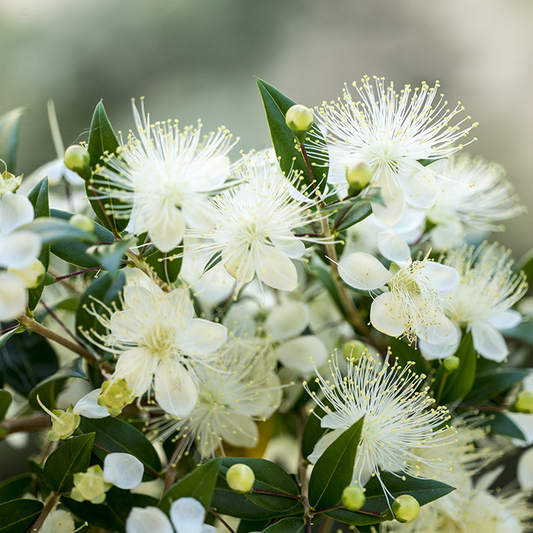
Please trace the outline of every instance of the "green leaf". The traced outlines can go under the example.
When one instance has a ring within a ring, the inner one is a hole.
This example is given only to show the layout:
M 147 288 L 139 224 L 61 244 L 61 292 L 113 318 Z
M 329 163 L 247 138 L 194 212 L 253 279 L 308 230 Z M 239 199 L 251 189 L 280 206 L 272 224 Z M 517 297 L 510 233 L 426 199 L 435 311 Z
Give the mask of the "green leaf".
M 305 531 L 306 524 L 303 518 L 286 518 L 279 521 L 263 530 L 263 533 L 300 533 Z
M 15 499 L 10 501 L 0 504 L 0 533 L 25 533 L 38 517 L 44 507 L 42 503 L 36 500 L 22 499 Z
M 6 480 L 0 483 L 0 502 L 5 502 L 20 498 L 28 492 L 33 482 L 31 473 L 25 473 Z
M 419 159 L 418 162 L 419 163 L 423 166 L 425 167 L 433 163 L 442 159 L 444 158 L 440 157 L 435 157 L 433 158 L 423 159 Z
M 10 405 L 11 405 L 12 401 L 12 397 L 11 393 L 5 390 L 1 389 L 0 390 L 0 424 L 5 417 Z
M 29 396 L 29 404 L 35 409 L 41 409 L 36 397 L 39 396 L 40 400 L 47 408 L 51 410 L 55 408 L 55 402 L 57 397 L 63 388 L 68 378 L 74 378 L 87 379 L 82 367 L 82 359 L 78 358 L 69 364 L 61 368 L 54 374 L 43 381 L 32 390 Z
M 29 194 L 28 197 L 34 208 L 34 212 L 35 218 L 46 217 L 50 217 L 49 198 L 49 186 L 48 179 L 46 176 L 37 184 Z M 44 278 L 40 285 L 28 291 L 28 307 L 30 310 L 34 310 L 38 304 L 45 286 Z M 43 245 L 39 257 L 39 259 L 44 266 L 47 273 L 50 261 L 50 246 L 43 243 Z
M 429 366 L 426 360 L 422 357 L 420 352 L 402 340 L 390 338 L 389 343 L 393 356 L 398 359 L 399 364 L 403 369 L 409 361 L 415 363 L 411 367 L 418 375 L 427 374 L 429 370 Z
M 25 329 L 23 326 L 19 325 L 14 325 L 14 326 L 0 336 L 0 347 L 4 345 L 13 335 L 23 332 Z
M 32 222 L 21 227 L 21 229 L 38 233 L 44 245 L 52 244 L 63 241 L 68 241 L 74 239 L 89 243 L 93 243 L 97 241 L 96 236 L 66 222 L 55 218 L 37 218 Z
M 356 456 L 364 420 L 364 416 L 350 428 L 340 435 L 325 451 L 320 457 L 313 468 L 309 484 L 309 503 L 313 509 L 327 508 L 336 505 L 341 501 L 342 493 L 345 487 L 351 484 Z
M 73 477 L 75 473 L 84 472 L 89 468 L 91 453 L 95 435 L 92 433 L 71 438 L 62 444 L 48 457 L 44 466 L 44 471 L 45 479 L 51 489 L 57 493 L 69 490 L 73 487 Z
M 519 323 L 516 327 L 509 329 L 501 331 L 502 335 L 507 338 L 522 341 L 527 343 L 533 346 L 533 320 L 527 319 Z
M 475 378 L 473 386 L 470 392 L 465 398 L 466 403 L 478 404 L 486 400 L 493 398 L 498 395 L 507 390 L 515 384 L 521 381 L 531 374 L 527 369 L 502 369 L 498 369 L 485 372 L 478 372 Z
M 174 259 L 164 259 L 167 257 L 171 257 L 182 252 L 182 248 L 179 247 L 166 254 L 158 250 L 147 258 L 146 261 L 153 269 L 160 278 L 170 284 L 174 282 L 178 277 L 181 270 L 182 262 L 182 257 L 178 257 Z
M 210 506 L 218 475 L 219 469 L 222 463 L 222 458 L 215 458 L 207 461 L 202 465 L 185 476 L 170 488 L 161 501 L 158 506 L 164 512 L 168 514 L 173 501 L 183 497 L 191 497 L 197 500 L 203 505 L 207 512 Z
M 275 88 L 257 77 L 256 82 L 262 98 L 273 145 L 280 163 L 281 170 L 288 176 L 291 170 L 301 173 L 305 185 L 312 186 L 313 181 L 310 174 L 301 151 L 298 146 L 298 142 L 294 134 L 285 122 L 285 115 L 289 108 L 295 105 L 294 101 L 287 97 Z M 326 181 L 328 173 L 328 167 L 324 162 L 309 156 L 309 160 L 313 170 L 313 174 L 321 190 Z M 317 138 L 325 151 L 325 141 L 317 126 L 313 125 L 307 135 L 313 133 L 313 138 Z M 327 159 L 326 152 L 323 159 Z
M 119 147 L 119 142 L 109 120 L 102 101 L 97 104 L 92 118 L 89 135 L 88 150 L 90 157 L 92 171 L 95 172 L 97 167 L 103 163 L 102 157 L 105 153 L 116 154 Z M 105 204 L 111 206 L 111 212 L 105 213 L 101 205 L 105 201 L 98 201 L 94 186 L 90 181 L 86 185 L 86 191 L 92 207 L 95 213 L 104 226 L 110 230 L 115 230 L 118 234 L 127 226 L 128 220 L 123 218 L 117 218 L 113 216 L 112 207 L 121 203 L 113 199 L 106 199 Z M 104 180 L 100 176 L 98 180 Z
M 345 208 L 335 216 L 334 229 L 339 232 L 349 228 L 367 218 L 372 212 L 372 208 L 370 203 L 361 203 Z
M 321 419 L 326 413 L 318 404 L 309 415 L 304 427 L 302 438 L 302 456 L 305 460 L 310 455 L 311 455 L 317 442 L 326 432 L 328 428 L 321 427 Z
M 0 118 L 0 159 L 6 162 L 7 170 L 13 174 L 16 174 L 16 155 L 18 142 L 18 138 L 21 120 L 27 109 L 21 107 L 7 113 Z
M 484 420 L 480 425 L 480 427 L 486 427 L 490 428 L 490 433 L 496 434 L 518 439 L 525 441 L 526 439 L 525 435 L 516 423 L 503 412 L 495 412 L 486 416 Z
M 322 265 L 318 263 L 316 263 L 311 266 L 311 272 L 316 275 L 318 279 L 327 291 L 331 297 L 333 301 L 341 313 L 345 316 L 346 312 L 342 303 L 342 301 L 334 281 L 332 277 L 331 270 Z
M 91 419 L 82 417 L 80 429 L 83 433 L 90 434 L 94 433 L 95 448 L 94 452 L 103 460 L 108 453 L 129 453 L 139 459 L 145 466 L 149 474 L 155 477 L 161 470 L 161 463 L 158 454 L 146 436 L 137 429 L 123 420 L 117 418 L 109 417 L 98 419 Z
M 255 520 L 241 520 L 237 529 L 237 533 L 251 533 L 261 531 L 270 523 L 270 520 L 263 520 L 259 521 Z
M 94 257 L 97 263 L 101 265 L 112 275 L 116 274 L 123 260 L 128 260 L 124 253 L 137 243 L 135 238 L 131 238 L 129 239 L 121 240 L 109 245 L 102 245 L 89 249 L 88 253 Z

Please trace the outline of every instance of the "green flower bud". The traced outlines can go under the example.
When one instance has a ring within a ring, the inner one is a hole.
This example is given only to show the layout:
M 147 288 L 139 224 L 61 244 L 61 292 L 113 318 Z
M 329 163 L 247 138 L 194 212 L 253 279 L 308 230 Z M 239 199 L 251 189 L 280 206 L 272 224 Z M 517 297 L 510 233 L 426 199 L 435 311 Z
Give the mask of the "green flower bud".
M 314 123 L 314 119 L 313 112 L 308 108 L 302 105 L 298 104 L 293 106 L 287 111 L 285 119 L 288 126 L 296 135 L 303 144 L 304 141 L 304 135 Z
M 10 192 L 14 193 L 20 186 L 23 176 L 23 174 L 17 177 L 6 170 L 0 175 L 0 198 L 4 193 Z
M 33 263 L 26 267 L 18 269 L 12 268 L 8 268 L 8 272 L 16 275 L 21 278 L 27 289 L 31 289 L 36 287 L 40 285 L 45 277 L 46 271 L 45 267 L 39 259 L 35 259 Z
M 448 373 L 451 373 L 458 369 L 460 364 L 460 359 L 457 357 L 452 355 L 448 357 L 443 361 L 443 365 L 445 369 Z
M 247 465 L 241 463 L 233 465 L 229 468 L 226 474 L 226 481 L 231 489 L 240 493 L 247 493 L 252 489 L 255 481 L 255 476 L 253 470 Z
M 345 343 L 343 347 L 343 353 L 346 360 L 351 359 L 358 360 L 363 352 L 367 347 L 361 342 L 357 340 L 353 340 Z
M 89 233 L 93 233 L 95 226 L 93 220 L 83 215 L 75 214 L 69 220 L 69 224 L 70 224 L 80 229 Z
M 402 523 L 406 523 L 414 521 L 418 517 L 420 510 L 420 506 L 417 500 L 413 496 L 405 494 L 400 496 L 393 501 L 392 510 L 394 515 L 397 521 Z
M 80 423 L 80 415 L 73 413 L 73 406 L 71 405 L 66 411 L 58 410 L 53 410 L 51 414 L 52 420 L 52 428 L 49 432 L 47 438 L 50 441 L 64 440 L 71 436 L 78 427 Z
M 127 383 L 125 379 L 121 379 L 116 381 L 110 380 L 103 383 L 101 387 L 101 393 L 98 399 L 98 404 L 107 408 L 112 417 L 118 416 L 122 412 L 123 408 L 132 402 L 135 396 L 132 390 L 128 388 Z
M 348 183 L 354 190 L 358 191 L 364 188 L 369 184 L 372 179 L 373 175 L 371 169 L 367 163 L 361 162 L 356 164 L 351 165 L 346 168 L 346 179 Z
M 513 405 L 513 411 L 522 413 L 527 414 L 533 414 L 533 391 L 529 390 L 522 390 L 518 395 Z
M 348 509 L 352 511 L 357 511 L 362 508 L 366 500 L 365 494 L 363 489 L 357 486 L 351 485 L 345 488 L 342 494 L 342 502 L 344 506 Z
M 74 487 L 71 493 L 71 498 L 79 502 L 88 501 L 94 504 L 100 504 L 104 502 L 106 497 L 106 493 L 112 486 L 112 484 L 105 482 L 102 469 L 99 465 L 91 466 L 85 473 L 74 473 Z
M 72 145 L 65 150 L 64 162 L 66 167 L 80 175 L 84 179 L 90 179 L 90 157 L 88 151 L 79 145 Z

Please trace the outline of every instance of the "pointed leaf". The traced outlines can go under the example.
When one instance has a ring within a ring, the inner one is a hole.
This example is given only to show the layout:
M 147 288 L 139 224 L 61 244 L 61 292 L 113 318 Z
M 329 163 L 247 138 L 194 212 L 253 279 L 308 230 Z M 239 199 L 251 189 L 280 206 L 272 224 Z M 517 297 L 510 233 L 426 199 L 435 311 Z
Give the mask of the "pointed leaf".
M 15 499 L 10 501 L 0 504 L 0 533 L 26 533 L 27 529 L 32 525 L 39 515 L 44 506 L 41 502 L 35 500 L 23 499 Z
M 303 518 L 286 518 L 279 521 L 263 530 L 263 533 L 303 533 L 306 528 L 306 524 Z
M 22 474 L 6 480 L 0 484 L 0 502 L 5 502 L 20 498 L 26 494 L 30 489 L 33 483 L 32 474 L 26 473 L 28 474 Z
M 0 159 L 6 162 L 7 170 L 13 174 L 16 174 L 16 156 L 19 132 L 21 120 L 27 109 L 21 107 L 11 111 L 0 117 Z
M 527 441 L 525 435 L 517 424 L 503 412 L 495 412 L 487 415 L 479 427 L 486 427 L 490 428 L 490 433 L 518 439 L 523 441 Z

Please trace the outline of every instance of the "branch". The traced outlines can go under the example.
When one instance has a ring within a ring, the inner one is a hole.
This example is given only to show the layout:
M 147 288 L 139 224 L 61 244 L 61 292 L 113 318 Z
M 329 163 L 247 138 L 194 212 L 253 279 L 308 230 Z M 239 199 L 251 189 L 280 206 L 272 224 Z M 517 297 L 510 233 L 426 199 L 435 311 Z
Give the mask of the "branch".
M 41 513 L 33 525 L 30 531 L 32 533 L 37 533 L 41 528 L 45 520 L 50 513 L 54 508 L 59 501 L 59 497 L 56 493 L 52 492 L 46 501 L 43 509 L 42 509 Z
M 49 415 L 37 415 L 33 416 L 30 416 L 17 419 L 4 419 L 0 426 L 9 433 L 26 432 L 40 431 L 41 430 L 50 428 L 51 424 Z

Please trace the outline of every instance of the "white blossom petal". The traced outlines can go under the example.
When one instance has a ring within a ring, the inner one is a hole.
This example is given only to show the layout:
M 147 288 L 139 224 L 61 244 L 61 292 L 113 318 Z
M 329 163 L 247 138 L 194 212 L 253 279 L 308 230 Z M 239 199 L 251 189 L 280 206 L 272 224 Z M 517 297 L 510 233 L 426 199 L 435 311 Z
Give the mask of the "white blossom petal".
M 433 173 L 425 169 L 413 174 L 402 177 L 402 188 L 405 194 L 406 201 L 411 205 L 417 208 L 430 208 L 435 204 L 439 191 L 436 179 Z
M 75 523 L 70 513 L 61 509 L 55 509 L 46 518 L 40 530 L 41 533 L 73 533 L 75 529 Z
M 8 268 L 22 269 L 31 265 L 39 255 L 41 248 L 41 240 L 37 234 L 27 231 L 18 231 L 4 237 L 0 234 L 0 266 Z
M 0 199 L 0 233 L 6 235 L 10 233 L 20 226 L 30 223 L 34 217 L 34 211 L 33 206 L 29 200 L 21 194 L 6 192 Z
M 294 236 L 290 230 L 287 229 L 283 230 L 278 230 L 269 234 L 269 238 L 276 247 L 287 256 L 291 258 L 299 258 L 303 256 L 305 252 L 305 245 L 301 240 Z
M 459 345 L 462 335 L 460 328 L 456 328 L 457 330 L 457 340 L 455 343 L 448 345 L 444 345 L 432 344 L 428 342 L 423 339 L 418 339 L 418 347 L 421 353 L 425 359 L 429 361 L 439 359 L 444 359 L 450 356 L 455 354 Z
M 452 221 L 446 224 L 438 224 L 429 234 L 431 243 L 437 250 L 445 250 L 454 247 L 458 241 L 463 235 L 464 231 L 463 226 L 459 221 Z
M 401 336 L 406 331 L 406 317 L 402 316 L 398 311 L 397 299 L 390 293 L 385 293 L 378 296 L 372 303 L 370 311 L 370 319 L 373 326 L 378 330 L 388 335 L 395 337 Z
M 327 433 L 319 439 L 314 448 L 312 453 L 307 458 L 310 463 L 315 464 L 321 456 L 326 450 L 340 435 L 346 431 L 346 428 L 340 428 L 334 430 Z
M 327 360 L 328 356 L 328 351 L 322 340 L 313 335 L 306 335 L 281 343 L 276 350 L 276 356 L 283 365 L 296 371 L 302 376 L 305 377 L 313 372 L 314 368 L 322 366 Z
M 432 261 L 425 261 L 421 267 L 421 274 L 425 275 L 435 283 L 436 287 L 439 292 L 447 292 L 456 288 L 460 281 L 460 275 L 455 268 Z
M 162 211 L 156 218 L 150 221 L 148 228 L 149 235 L 154 245 L 162 252 L 169 252 L 175 248 L 181 242 L 185 232 L 185 220 L 181 211 L 176 206 Z
M 201 503 L 193 498 L 185 497 L 177 500 L 173 503 L 170 509 L 170 517 L 177 533 L 201 533 L 205 517 L 205 510 Z M 152 533 L 156 533 L 154 530 Z
M 75 404 L 73 412 L 76 414 L 83 416 L 87 418 L 96 419 L 104 418 L 110 416 L 108 409 L 104 406 L 98 405 L 98 399 L 101 393 L 101 389 L 97 388 L 84 396 Z
M 126 533 L 174 533 L 171 522 L 161 510 L 155 507 L 149 507 L 143 508 L 133 507 L 126 521 Z
M 142 462 L 133 455 L 126 453 L 110 453 L 105 458 L 104 462 L 103 475 L 106 482 L 111 483 L 117 487 L 124 490 L 130 490 L 136 488 L 141 484 L 144 472 L 144 467 Z
M 27 299 L 27 291 L 25 285 L 19 277 L 13 274 L 2 272 L 0 272 L 0 320 L 9 320 L 14 318 L 25 311 Z
M 425 308 L 421 306 L 419 312 L 414 319 L 415 330 L 420 338 L 431 344 L 438 345 L 454 345 L 457 341 L 457 329 L 453 323 L 445 316 L 443 312 L 437 309 L 433 308 L 426 304 Z
M 116 380 L 125 379 L 129 388 L 134 392 L 135 396 L 141 396 L 149 390 L 158 364 L 158 358 L 152 354 L 148 348 L 135 347 L 129 349 L 121 354 L 117 362 L 116 369 L 112 379 Z
M 488 319 L 487 322 L 499 330 L 503 330 L 510 329 L 515 327 L 523 320 L 522 315 L 517 311 L 511 310 L 507 310 L 495 316 Z
M 297 271 L 295 266 L 289 258 L 276 247 L 264 245 L 261 245 L 256 247 L 256 272 L 260 280 L 267 285 L 273 288 L 286 291 L 293 291 L 297 286 Z
M 187 326 L 186 337 L 180 339 L 180 346 L 187 355 L 210 355 L 223 345 L 227 338 L 227 328 L 221 324 L 202 319 L 195 318 L 189 321 Z
M 401 218 L 405 210 L 406 205 L 404 193 L 397 186 L 392 179 L 388 180 L 385 177 L 377 180 L 376 185 L 381 187 L 381 192 L 385 205 L 377 204 L 379 203 L 372 203 L 373 212 L 377 219 L 389 226 L 396 224 Z
M 507 357 L 508 349 L 505 340 L 500 332 L 493 326 L 486 322 L 479 321 L 472 324 L 471 328 L 475 350 L 481 355 L 486 358 L 497 362 L 501 362 Z
M 518 462 L 517 475 L 518 481 L 522 490 L 528 490 L 533 488 L 533 448 L 530 448 L 521 454 Z
M 402 267 L 411 263 L 411 253 L 409 247 L 403 238 L 398 235 L 393 229 L 381 232 L 378 236 L 378 244 L 379 250 L 384 257 L 397 264 Z
M 198 399 L 198 392 L 196 384 L 190 374 L 184 366 L 170 358 L 166 358 L 158 364 L 155 379 L 155 396 L 158 403 L 163 410 L 172 415 L 180 417 L 188 416 L 193 411 Z
M 277 306 L 272 310 L 265 322 L 264 327 L 271 335 L 274 339 L 280 341 L 289 339 L 301 335 L 309 324 L 310 318 L 309 308 L 305 303 L 298 301 L 292 301 L 287 303 Z
M 226 422 L 220 431 L 220 436 L 229 444 L 236 447 L 245 447 L 252 448 L 257 445 L 259 434 L 256 422 L 255 422 L 247 416 L 236 413 L 232 413 L 229 417 L 226 418 Z
M 391 277 L 390 273 L 377 259 L 370 255 L 363 252 L 355 252 L 342 259 L 339 264 L 339 275 L 347 284 L 357 289 L 364 290 L 372 290 L 381 287 L 390 281 Z
M 188 227 L 202 231 L 207 231 L 215 227 L 217 214 L 212 204 L 207 199 L 199 197 L 200 198 L 190 198 L 187 202 L 183 204 L 181 208 L 183 215 Z

